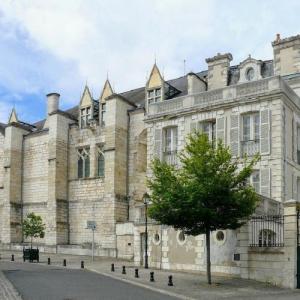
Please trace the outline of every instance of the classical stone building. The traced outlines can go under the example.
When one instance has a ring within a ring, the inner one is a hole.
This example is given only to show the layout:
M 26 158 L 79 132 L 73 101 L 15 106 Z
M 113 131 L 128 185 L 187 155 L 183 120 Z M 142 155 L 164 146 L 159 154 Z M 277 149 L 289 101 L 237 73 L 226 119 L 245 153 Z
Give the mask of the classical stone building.
M 132 259 L 138 265 L 143 263 L 145 247 L 145 214 L 142 199 L 146 189 L 146 177 L 152 175 L 148 167 L 154 155 L 171 164 L 177 164 L 176 153 L 183 148 L 186 136 L 194 129 L 207 133 L 211 140 L 221 139 L 229 146 L 234 156 L 261 154 L 261 160 L 255 167 L 250 182 L 262 197 L 262 204 L 257 211 L 257 215 L 284 215 L 290 227 L 281 227 L 280 222 L 273 221 L 274 231 L 260 226 L 255 233 L 250 223 L 237 231 L 219 231 L 212 233 L 212 265 L 213 271 L 271 282 L 285 286 L 296 287 L 296 208 L 300 186 L 300 35 L 282 39 L 278 35 L 273 44 L 274 58 L 264 61 L 248 57 L 238 65 L 231 66 L 232 55 L 228 53 L 206 58 L 207 70 L 167 81 L 162 76 L 157 66 L 154 66 L 145 87 L 118 94 L 114 93 L 108 80 L 99 99 L 94 99 L 86 86 L 78 106 L 66 111 L 59 110 L 59 93 L 47 94 L 47 115 L 45 119 L 34 124 L 21 123 L 13 109 L 8 124 L 0 124 L 0 241 L 3 247 L 18 247 L 25 242 L 21 229 L 22 219 L 31 211 L 42 216 L 46 226 L 46 237 L 39 242 L 43 251 L 80 254 L 91 254 L 92 231 L 87 228 L 87 221 L 95 221 L 95 255 Z M 149 261 L 151 266 L 168 269 L 205 270 L 205 242 L 202 236 L 190 237 L 181 232 L 150 221 L 148 245 Z M 281 237 L 281 231 L 289 233 Z

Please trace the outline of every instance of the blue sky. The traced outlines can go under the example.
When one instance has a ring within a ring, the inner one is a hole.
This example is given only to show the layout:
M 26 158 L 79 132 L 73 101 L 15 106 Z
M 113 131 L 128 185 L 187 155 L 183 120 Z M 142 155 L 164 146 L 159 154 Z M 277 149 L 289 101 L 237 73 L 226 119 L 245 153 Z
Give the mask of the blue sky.
M 300 22 L 299 17 L 300 1 L 296 0 L 283 1 L 269 0 L 260 1 L 232 0 L 85 0 L 50 0 L 46 1 L 34 0 L 0 0 L 0 122 L 7 122 L 10 111 L 14 105 L 20 119 L 27 122 L 33 122 L 45 117 L 46 108 L 45 95 L 50 92 L 59 92 L 61 96 L 60 108 L 65 109 L 78 104 L 84 85 L 88 83 L 94 97 L 98 99 L 108 72 L 112 85 L 117 93 L 144 85 L 154 62 L 155 57 L 160 68 L 166 79 L 183 76 L 183 60 L 186 60 L 186 71 L 198 71 L 206 69 L 205 58 L 213 56 L 218 52 L 231 52 L 233 56 L 233 64 L 238 64 L 250 54 L 256 59 L 272 59 L 271 41 L 275 39 L 276 32 L 283 37 L 300 34 Z

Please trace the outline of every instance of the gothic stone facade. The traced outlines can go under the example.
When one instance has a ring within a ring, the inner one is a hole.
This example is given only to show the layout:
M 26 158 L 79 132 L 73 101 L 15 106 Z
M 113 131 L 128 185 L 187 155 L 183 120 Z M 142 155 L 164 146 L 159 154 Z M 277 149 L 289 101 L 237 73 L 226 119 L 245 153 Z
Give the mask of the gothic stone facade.
M 92 231 L 87 228 L 87 221 L 95 221 L 95 255 L 133 259 L 137 265 L 143 263 L 145 229 L 143 195 L 146 191 L 146 178 L 151 175 L 149 167 L 154 155 L 174 165 L 177 161 L 176 153 L 183 148 L 186 136 L 194 129 L 207 133 L 210 139 L 222 139 L 231 149 L 233 155 L 239 157 L 245 153 L 251 155 L 260 151 L 261 159 L 249 181 L 264 200 L 261 210 L 265 213 L 278 214 L 285 202 L 291 199 L 297 199 L 300 185 L 300 35 L 283 39 L 278 36 L 273 43 L 274 56 L 272 60 L 263 61 L 248 57 L 238 65 L 231 66 L 232 55 L 228 52 L 206 59 L 208 67 L 206 71 L 191 73 L 176 79 L 165 81 L 155 64 L 145 87 L 119 94 L 114 93 L 109 82 L 105 83 L 101 96 L 95 100 L 86 86 L 78 106 L 66 111 L 59 110 L 59 94 L 54 93 L 47 95 L 47 115 L 45 119 L 34 124 L 27 124 L 19 120 L 13 109 L 8 124 L 0 124 L 0 242 L 3 247 L 19 247 L 26 241 L 22 235 L 21 224 L 24 217 L 31 211 L 41 215 L 46 225 L 46 234 L 43 240 L 38 241 L 43 251 L 82 254 L 91 254 Z M 203 236 L 191 237 L 151 221 L 149 228 L 149 265 L 168 269 L 205 270 L 205 243 Z M 242 254 L 244 230 L 236 231 L 219 231 L 212 233 L 212 271 L 240 275 L 246 267 L 248 277 L 267 280 L 264 276 L 252 275 L 244 260 L 234 261 L 235 254 Z M 283 280 L 276 278 L 279 284 L 286 285 Z

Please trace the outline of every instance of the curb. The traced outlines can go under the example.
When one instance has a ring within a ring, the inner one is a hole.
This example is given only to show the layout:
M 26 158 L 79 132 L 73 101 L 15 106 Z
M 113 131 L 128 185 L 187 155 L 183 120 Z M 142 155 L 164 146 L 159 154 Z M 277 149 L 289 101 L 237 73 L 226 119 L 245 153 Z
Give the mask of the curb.
M 197 299 L 189 297 L 179 294 L 172 292 L 167 291 L 159 288 L 157 288 L 141 283 L 127 279 L 121 278 L 108 273 L 102 272 L 91 268 L 87 268 L 85 269 L 101 275 L 115 279 L 121 281 L 134 285 L 151 290 L 162 294 L 178 298 L 178 299 L 189 300 L 197 300 Z

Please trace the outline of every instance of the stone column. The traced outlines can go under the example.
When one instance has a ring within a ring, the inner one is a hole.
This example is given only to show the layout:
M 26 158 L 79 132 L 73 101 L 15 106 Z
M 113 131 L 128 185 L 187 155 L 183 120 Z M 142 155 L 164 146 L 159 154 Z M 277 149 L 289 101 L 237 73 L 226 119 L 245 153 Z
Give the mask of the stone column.
M 239 266 L 240 264 L 240 274 L 241 278 L 249 279 L 249 257 L 248 253 L 249 241 L 249 232 L 250 228 L 249 227 L 249 223 L 247 223 L 239 229 L 238 230 L 237 236 L 238 244 L 237 250 L 240 255 L 240 261 Z
M 300 201 L 291 199 L 284 203 L 284 243 L 285 255 L 286 259 L 285 268 L 283 271 L 285 274 L 285 281 L 283 286 L 292 288 L 296 288 L 297 258 L 297 211 L 300 207 Z

